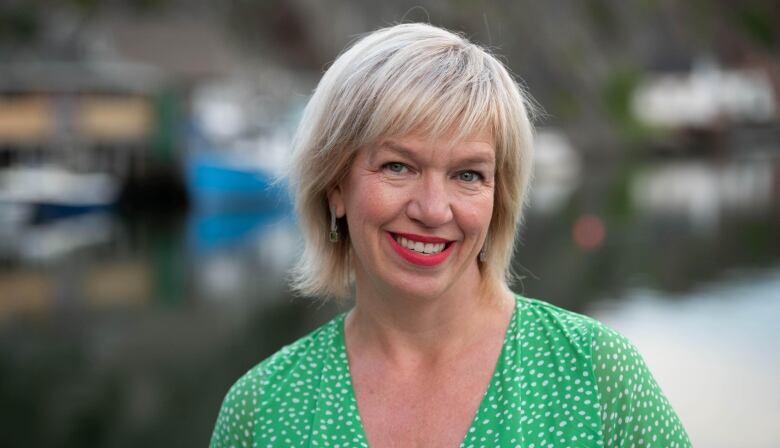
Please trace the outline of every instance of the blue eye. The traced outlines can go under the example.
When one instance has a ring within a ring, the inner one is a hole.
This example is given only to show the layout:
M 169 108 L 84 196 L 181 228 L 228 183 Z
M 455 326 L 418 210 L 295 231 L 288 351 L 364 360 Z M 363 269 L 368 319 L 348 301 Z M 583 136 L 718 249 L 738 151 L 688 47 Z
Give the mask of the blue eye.
M 478 172 L 469 170 L 470 171 L 464 171 L 458 174 L 458 179 L 462 181 L 471 183 L 482 179 L 482 175 Z
M 407 169 L 407 168 L 403 163 L 397 162 L 389 162 L 391 163 L 386 163 L 383 167 L 388 170 L 394 173 L 404 173 Z

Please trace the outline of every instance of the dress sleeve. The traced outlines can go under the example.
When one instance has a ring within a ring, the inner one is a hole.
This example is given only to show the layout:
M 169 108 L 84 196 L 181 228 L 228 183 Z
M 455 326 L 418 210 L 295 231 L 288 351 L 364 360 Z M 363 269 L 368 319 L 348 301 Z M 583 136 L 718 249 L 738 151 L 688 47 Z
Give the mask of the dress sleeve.
M 257 402 L 256 383 L 247 378 L 253 373 L 251 372 L 244 377 L 238 380 L 231 388 L 224 399 L 215 424 L 210 443 L 210 448 L 241 448 L 245 447 L 249 448 L 253 447 L 255 412 Z
M 684 448 L 692 446 L 688 436 L 678 417 L 656 382 L 638 351 L 625 337 L 601 324 L 597 324 L 593 340 L 592 353 L 593 366 L 600 396 L 600 409 L 603 428 L 604 444 L 605 448 L 632 447 Z

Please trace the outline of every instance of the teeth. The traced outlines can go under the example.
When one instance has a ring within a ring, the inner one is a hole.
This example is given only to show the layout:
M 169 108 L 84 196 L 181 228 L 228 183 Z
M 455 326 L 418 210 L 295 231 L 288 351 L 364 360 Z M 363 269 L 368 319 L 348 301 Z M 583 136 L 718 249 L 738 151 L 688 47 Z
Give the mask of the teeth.
M 426 254 L 432 254 L 437 253 L 443 251 L 445 247 L 445 243 L 424 243 L 416 241 L 412 241 L 407 239 L 403 237 L 397 236 L 396 241 L 402 246 L 408 249 L 418 252 Z

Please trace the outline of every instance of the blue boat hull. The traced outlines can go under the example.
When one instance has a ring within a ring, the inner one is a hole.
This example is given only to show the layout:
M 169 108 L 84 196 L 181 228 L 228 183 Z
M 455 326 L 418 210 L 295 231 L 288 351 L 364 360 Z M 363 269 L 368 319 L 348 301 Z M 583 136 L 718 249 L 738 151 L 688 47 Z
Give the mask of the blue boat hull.
M 187 164 L 187 183 L 192 202 L 197 209 L 214 210 L 229 210 L 264 209 L 285 210 L 291 208 L 291 202 L 286 183 L 277 180 L 268 173 L 242 169 L 222 159 L 217 155 L 202 153 L 191 156 Z

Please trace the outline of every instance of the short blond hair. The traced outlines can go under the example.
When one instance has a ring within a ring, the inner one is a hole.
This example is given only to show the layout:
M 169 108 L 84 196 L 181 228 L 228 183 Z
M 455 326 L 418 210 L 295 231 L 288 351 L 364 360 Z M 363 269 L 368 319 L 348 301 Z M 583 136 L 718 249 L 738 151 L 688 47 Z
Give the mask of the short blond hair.
M 357 150 L 389 137 L 416 134 L 434 137 L 446 135 L 456 141 L 481 132 L 489 132 L 495 141 L 496 169 L 493 213 L 485 243 L 486 258 L 480 265 L 483 287 L 492 290 L 505 286 L 512 276 L 510 264 L 531 174 L 533 129 L 530 117 L 531 103 L 501 62 L 483 48 L 454 33 L 428 24 L 410 23 L 380 29 L 364 36 L 339 56 L 323 76 L 306 107 L 294 139 L 290 179 L 304 241 L 303 254 L 293 269 L 291 286 L 302 295 L 343 298 L 351 294 L 353 277 L 349 236 L 345 220 L 339 219 L 340 240 L 334 243 L 329 240 L 330 215 L 327 194 L 346 177 Z

